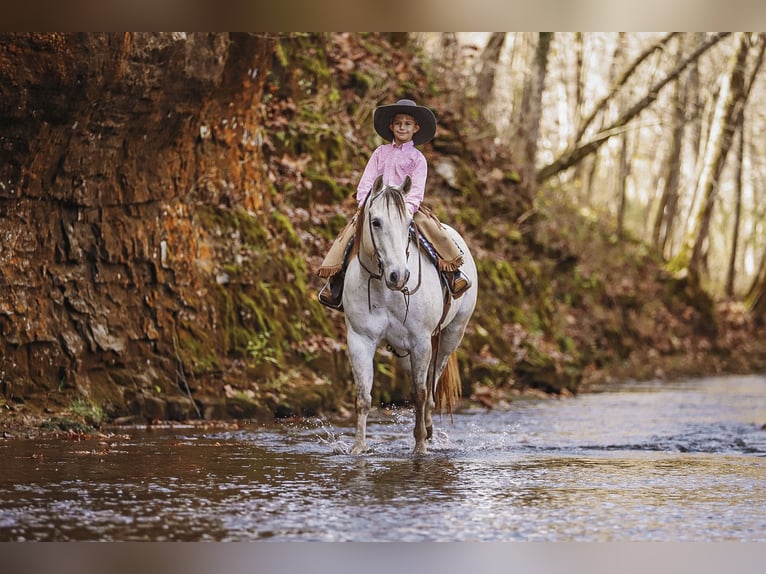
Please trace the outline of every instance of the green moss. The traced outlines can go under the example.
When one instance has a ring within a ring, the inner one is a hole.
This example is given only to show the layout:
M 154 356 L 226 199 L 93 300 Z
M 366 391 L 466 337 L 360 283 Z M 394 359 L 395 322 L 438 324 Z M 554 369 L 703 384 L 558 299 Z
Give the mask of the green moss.
M 401 404 L 411 399 L 411 391 L 409 381 L 405 373 L 400 372 L 396 361 L 393 357 L 377 354 L 375 361 L 375 383 L 372 394 L 373 404 Z
M 234 301 L 226 286 L 217 284 L 216 287 L 216 296 L 217 302 L 216 307 L 219 311 L 221 315 L 224 339 L 226 342 L 226 350 L 230 352 L 236 350 L 238 346 L 236 333 L 238 322 Z M 246 346 L 246 337 L 244 344 Z
M 234 231 L 238 232 L 242 243 L 257 248 L 263 246 L 268 241 L 270 234 L 264 223 L 244 209 L 238 209 L 232 210 L 209 206 L 200 206 L 195 215 L 201 227 L 211 231 L 216 230 L 221 232 Z
M 585 275 L 580 267 L 575 267 L 573 273 L 573 288 L 590 291 L 603 289 L 601 278 L 591 274 Z
M 270 342 L 271 334 L 268 330 L 257 334 L 248 341 L 246 348 L 248 354 L 253 362 L 257 365 L 263 363 L 269 363 L 273 365 L 279 365 L 281 358 L 277 348 Z
M 247 245 L 254 247 L 259 247 L 264 245 L 270 237 L 270 233 L 261 220 L 244 210 L 236 210 L 235 213 L 237 227 L 241 234 L 242 241 Z
M 508 261 L 486 258 L 478 261 L 478 265 L 481 282 L 490 284 L 492 289 L 500 293 L 506 293 L 510 292 L 516 295 L 522 295 L 524 290 L 522 284 L 513 267 Z
M 307 172 L 305 175 L 312 184 L 312 194 L 316 197 L 321 196 L 323 202 L 330 203 L 341 202 L 346 198 L 353 194 L 353 190 L 343 186 L 338 185 L 335 179 L 324 174 L 311 172 Z
M 517 227 L 513 227 L 509 229 L 505 238 L 511 244 L 521 243 L 523 239 L 523 233 Z
M 105 413 L 101 407 L 83 399 L 74 399 L 70 405 L 69 412 L 73 415 L 82 419 L 85 423 L 91 427 L 97 427 L 105 420 Z
M 287 68 L 290 62 L 284 45 L 281 41 L 276 43 L 275 50 L 275 55 L 279 62 L 282 67 Z
M 71 432 L 83 434 L 90 434 L 97 431 L 94 427 L 79 420 L 74 420 L 67 417 L 57 417 L 46 421 L 41 424 L 41 428 L 45 430 Z
M 253 365 L 269 365 L 284 364 L 299 342 L 312 335 L 332 333 L 331 324 L 326 312 L 318 303 L 309 286 L 309 273 L 304 246 L 291 220 L 284 212 L 274 212 L 263 221 L 242 210 L 231 211 L 207 208 L 202 218 L 204 225 L 217 229 L 216 236 L 229 237 L 232 231 L 238 231 L 241 245 L 232 245 L 231 260 L 220 267 L 231 279 L 224 284 L 215 283 L 212 292 L 211 303 L 220 317 L 218 332 L 213 339 L 219 341 L 217 350 L 188 336 L 183 337 L 184 357 L 198 369 L 211 368 L 217 365 L 220 354 L 246 359 Z
M 181 325 L 178 331 L 178 352 L 182 358 L 185 365 L 190 366 L 196 374 L 215 372 L 221 369 L 220 358 L 207 333 L 199 329 L 197 325 L 192 323 Z
M 253 333 L 247 329 L 237 325 L 229 329 L 228 337 L 230 348 L 230 352 L 239 357 L 247 356 L 248 352 L 248 345 L 253 336 Z
M 368 93 L 373 87 L 378 79 L 369 74 L 359 70 L 354 70 L 351 75 L 351 83 L 357 92 L 357 93 L 364 94 Z
M 471 207 L 466 207 L 458 212 L 456 215 L 456 221 L 468 228 L 473 229 L 480 229 L 486 224 L 486 219 L 482 213 L 478 209 Z
M 277 232 L 278 232 L 283 236 L 290 246 L 295 247 L 300 247 L 301 242 L 289 218 L 284 214 L 278 211 L 274 211 L 271 215 L 271 219 Z
M 243 309 L 251 315 L 259 329 L 266 331 L 270 329 L 273 321 L 266 312 L 271 308 L 271 302 L 270 289 L 268 283 L 261 282 L 259 285 L 259 292 L 263 295 L 260 306 L 253 299 L 243 292 L 238 292 L 238 297 Z M 251 316 L 247 316 L 248 322 L 252 322 Z
M 242 273 L 243 270 L 241 265 L 227 263 L 223 265 L 223 271 L 231 277 L 235 278 Z
M 478 190 L 480 189 L 480 183 L 474 168 L 462 161 L 457 162 L 457 174 L 458 184 L 462 194 L 467 197 L 480 198 L 481 196 Z

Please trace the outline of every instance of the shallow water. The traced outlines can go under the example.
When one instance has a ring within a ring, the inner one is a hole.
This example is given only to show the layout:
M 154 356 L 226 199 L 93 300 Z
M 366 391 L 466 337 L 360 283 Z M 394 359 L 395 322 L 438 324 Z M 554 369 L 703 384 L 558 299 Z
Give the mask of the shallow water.
M 374 412 L 369 422 L 370 453 L 360 457 L 347 454 L 354 438 L 351 421 L 339 423 L 316 419 L 232 430 L 171 429 L 147 431 L 138 429 L 102 440 L 0 440 L 0 541 L 159 540 L 446 541 L 766 541 L 766 430 L 766 377 L 728 377 L 676 383 L 625 384 L 566 400 L 518 400 L 507 410 L 476 410 L 435 418 L 435 436 L 427 457 L 411 456 L 413 415 L 408 409 Z

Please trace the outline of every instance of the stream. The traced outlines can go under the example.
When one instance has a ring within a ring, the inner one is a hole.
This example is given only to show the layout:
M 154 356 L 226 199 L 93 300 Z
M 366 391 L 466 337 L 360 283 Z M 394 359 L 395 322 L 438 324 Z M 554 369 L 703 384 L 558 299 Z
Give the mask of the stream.
M 364 456 L 348 455 L 353 439 L 353 422 L 321 419 L 290 420 L 267 426 L 110 429 L 113 434 L 86 440 L 50 439 L 0 439 L 0 541 L 553 541 L 700 541 L 766 541 L 766 429 L 766 377 L 744 376 L 673 382 L 625 383 L 603 387 L 571 399 L 518 399 L 503 409 L 474 408 L 434 418 L 434 435 L 428 456 L 413 457 L 413 414 L 408 408 L 378 409 L 370 415 L 367 434 L 372 451 Z

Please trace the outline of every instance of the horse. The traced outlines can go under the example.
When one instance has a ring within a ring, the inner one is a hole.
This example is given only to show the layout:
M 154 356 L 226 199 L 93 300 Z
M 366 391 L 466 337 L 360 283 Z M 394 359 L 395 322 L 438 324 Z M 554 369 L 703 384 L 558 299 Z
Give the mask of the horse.
M 453 300 L 435 265 L 418 247 L 410 232 L 412 218 L 404 200 L 412 185 L 408 175 L 401 186 L 384 185 L 381 175 L 376 180 L 358 215 L 356 234 L 344 280 L 343 304 L 347 334 L 347 349 L 354 381 L 356 424 L 352 455 L 367 452 L 366 426 L 371 404 L 374 370 L 373 361 L 377 350 L 384 342 L 396 357 L 400 370 L 408 374 L 415 411 L 415 454 L 427 454 L 426 442 L 433 434 L 432 412 L 435 407 L 449 406 L 450 413 L 460 393 L 460 379 L 455 354 L 477 302 L 477 274 L 475 262 L 464 239 L 450 226 L 444 226 L 465 255 L 461 270 L 473 284 L 462 296 Z

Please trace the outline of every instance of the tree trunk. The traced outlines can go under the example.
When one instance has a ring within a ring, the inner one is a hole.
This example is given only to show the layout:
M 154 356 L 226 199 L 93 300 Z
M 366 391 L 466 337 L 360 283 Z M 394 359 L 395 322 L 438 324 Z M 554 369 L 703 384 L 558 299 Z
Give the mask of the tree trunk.
M 766 322 L 766 248 L 763 249 L 757 273 L 744 299 L 745 306 L 749 308 L 753 316 L 761 323 Z
M 657 210 L 652 233 L 652 241 L 655 247 L 665 256 L 669 239 L 672 235 L 677 209 L 681 171 L 681 158 L 683 146 L 683 138 L 686 119 L 686 104 L 687 82 L 680 78 L 674 83 L 672 126 L 672 132 L 670 146 L 664 170 L 664 186 Z M 680 63 L 683 57 L 683 46 L 679 46 L 677 53 L 677 62 Z
M 628 149 L 628 139 L 627 134 L 622 134 L 620 144 L 621 144 L 619 165 L 618 187 L 619 191 L 618 196 L 617 229 L 618 238 L 623 239 L 624 235 L 625 217 L 627 206 L 627 181 L 630 170 L 630 165 Z
M 511 104 L 510 109 L 510 124 L 515 135 L 519 136 L 522 132 L 524 116 L 524 103 L 526 91 L 526 87 L 529 81 L 527 72 L 531 67 L 529 62 L 530 58 L 528 54 L 532 52 L 533 34 L 526 32 L 514 33 L 510 55 L 510 61 L 509 66 L 511 70 L 523 70 L 523 80 L 512 83 L 512 92 L 510 100 Z M 512 137 L 511 143 L 515 150 L 519 145 L 517 137 Z
M 440 54 L 438 60 L 438 64 L 437 73 L 450 82 L 459 85 L 464 85 L 465 79 L 462 72 L 461 66 L 459 66 L 460 56 L 460 47 L 456 32 L 445 32 L 440 35 Z M 447 105 L 458 113 L 465 114 L 468 104 L 465 97 L 461 94 L 449 93 Z M 368 109 L 365 110 L 365 115 L 373 112 L 373 107 L 378 102 L 371 102 Z
M 585 204 L 589 206 L 593 206 L 593 201 L 594 191 L 596 187 L 596 176 L 599 170 L 599 166 L 601 159 L 600 154 L 594 153 L 587 168 L 587 186 L 584 186 L 585 194 L 584 193 Z M 608 78 L 610 85 L 614 85 L 617 67 L 622 58 L 625 41 L 626 33 L 619 32 L 616 39 L 615 46 L 612 56 L 609 69 Z M 604 114 L 602 114 L 599 121 L 599 130 L 603 128 L 605 120 Z M 584 167 L 581 161 L 575 165 L 575 170 Z M 589 123 L 594 119 L 592 118 L 587 122 Z M 617 209 L 619 214 L 620 208 Z M 604 101 L 606 106 L 606 99 Z
M 522 166 L 521 171 L 522 180 L 527 187 L 530 195 L 534 194 L 536 186 L 535 173 L 535 167 L 539 130 L 542 113 L 542 97 L 544 86 L 550 45 L 553 37 L 553 33 L 540 33 L 534 53 L 534 60 L 533 73 L 528 76 L 528 80 L 525 85 L 522 106 L 521 124 L 518 136 L 517 155 L 517 163 Z
M 585 205 L 590 206 L 593 204 L 593 196 L 595 187 L 595 183 L 598 172 L 600 158 L 598 153 L 595 153 L 589 158 L 590 162 L 583 162 L 577 165 L 583 166 L 587 169 L 583 184 L 583 201 Z
M 575 91 L 573 120 L 574 125 L 580 125 L 582 116 L 584 101 L 583 91 L 584 81 L 584 47 L 583 34 L 578 31 L 575 35 L 576 68 L 575 70 Z
M 737 113 L 735 120 L 735 128 L 739 135 L 739 141 L 737 157 L 736 178 L 735 185 L 736 189 L 735 210 L 735 219 L 733 229 L 732 247 L 726 281 L 726 293 L 729 298 L 733 297 L 736 274 L 736 262 L 738 257 L 742 210 L 743 192 L 744 149 L 745 143 L 745 104 L 749 97 L 757 76 L 763 64 L 766 53 L 766 34 L 760 34 L 758 40 L 760 45 L 758 54 L 754 65 L 744 89 L 744 101 Z
M 687 268 L 692 276 L 699 280 L 705 261 L 709 229 L 721 175 L 736 127 L 738 116 L 743 111 L 746 99 L 745 74 L 750 44 L 748 34 L 739 33 L 736 52 L 730 59 L 728 70 L 724 76 L 708 141 L 701 175 L 697 186 L 701 193 L 699 209 L 679 255 L 674 265 L 675 268 Z
M 691 148 L 697 152 L 696 159 L 700 162 L 703 155 L 703 149 L 704 133 L 705 127 L 708 123 L 705 111 L 708 98 L 705 97 L 705 91 L 702 86 L 702 80 L 700 70 L 699 62 L 695 61 L 689 68 L 688 88 L 686 88 L 687 108 L 690 120 L 690 132 Z M 693 41 L 695 45 L 701 43 L 704 39 L 705 33 L 698 32 L 693 34 Z
M 734 290 L 736 263 L 738 255 L 738 249 L 742 210 L 743 180 L 744 144 L 744 121 L 738 125 L 739 140 L 737 148 L 737 158 L 735 182 L 735 204 L 734 221 L 732 233 L 732 245 L 729 258 L 725 289 L 726 296 L 731 299 L 734 294 Z
M 572 125 L 576 126 L 580 125 L 582 118 L 584 99 L 583 95 L 584 91 L 584 46 L 583 33 L 577 31 L 574 35 L 575 66 L 574 75 L 573 98 Z M 590 194 L 582 192 L 587 189 L 584 175 L 585 167 L 581 164 L 575 165 L 574 182 L 580 182 L 580 198 L 581 200 Z
M 442 73 L 453 72 L 457 69 L 459 61 L 459 43 L 455 32 L 446 32 L 441 35 L 440 49 L 441 53 L 439 63 Z
M 476 102 L 482 111 L 492 100 L 498 64 L 506 38 L 506 32 L 494 32 L 490 37 L 481 55 L 481 64 L 477 79 L 477 89 Z

